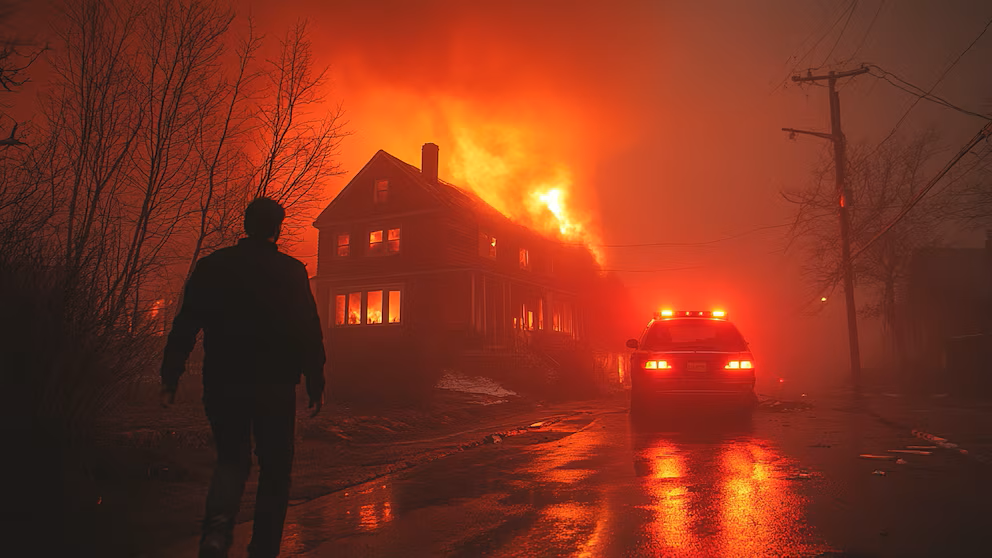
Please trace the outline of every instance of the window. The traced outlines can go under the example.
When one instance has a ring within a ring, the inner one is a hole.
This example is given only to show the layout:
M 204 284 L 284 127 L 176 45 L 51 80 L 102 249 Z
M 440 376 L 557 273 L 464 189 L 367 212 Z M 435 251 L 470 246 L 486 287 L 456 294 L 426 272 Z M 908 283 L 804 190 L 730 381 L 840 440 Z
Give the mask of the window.
M 397 226 L 396 228 L 382 229 L 370 231 L 369 236 L 368 255 L 376 255 L 395 254 L 399 253 L 401 245 L 401 229 Z
M 348 294 L 348 324 L 355 325 L 361 323 L 361 308 L 362 292 L 353 292 Z
M 388 179 L 380 179 L 375 181 L 374 186 L 374 204 L 383 204 L 388 201 L 389 191 Z
M 369 232 L 369 244 L 368 253 L 374 255 L 381 254 L 383 250 L 383 230 L 377 230 Z
M 337 234 L 337 247 L 336 252 L 337 256 L 341 257 L 345 257 L 350 255 L 350 234 Z
M 526 270 L 530 270 L 530 265 L 529 252 L 527 249 L 521 248 L 519 252 L 519 260 L 520 268 Z
M 400 319 L 401 301 L 400 303 L 401 292 L 397 290 L 390 290 L 388 293 L 388 320 L 390 324 L 400 323 Z
M 384 323 L 384 318 L 388 317 L 388 324 L 401 324 L 401 290 L 394 287 L 393 289 L 380 289 L 337 294 L 334 298 L 334 322 L 335 326 L 356 325 L 379 325 Z
M 383 302 L 383 291 L 379 290 L 377 291 L 369 291 L 367 294 L 367 301 L 366 324 L 381 324 L 383 316 L 382 312 Z
M 398 228 L 388 229 L 387 237 L 388 243 L 388 253 L 398 253 L 400 250 L 400 229 Z
M 346 297 L 343 293 L 335 296 L 335 325 L 345 325 L 346 307 Z
M 484 233 L 480 233 L 480 255 L 492 259 L 496 259 L 497 239 L 492 235 Z
M 543 299 L 538 299 L 538 312 L 537 319 L 538 329 L 543 331 L 544 327 L 544 308 Z

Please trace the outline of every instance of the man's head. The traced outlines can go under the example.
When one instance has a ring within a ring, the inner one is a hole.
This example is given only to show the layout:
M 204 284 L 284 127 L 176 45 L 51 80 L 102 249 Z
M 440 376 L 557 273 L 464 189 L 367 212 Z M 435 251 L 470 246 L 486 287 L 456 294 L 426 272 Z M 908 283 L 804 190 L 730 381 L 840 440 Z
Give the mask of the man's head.
M 250 238 L 275 240 L 278 238 L 285 215 L 285 211 L 279 203 L 269 197 L 258 197 L 249 204 L 245 211 L 245 231 Z

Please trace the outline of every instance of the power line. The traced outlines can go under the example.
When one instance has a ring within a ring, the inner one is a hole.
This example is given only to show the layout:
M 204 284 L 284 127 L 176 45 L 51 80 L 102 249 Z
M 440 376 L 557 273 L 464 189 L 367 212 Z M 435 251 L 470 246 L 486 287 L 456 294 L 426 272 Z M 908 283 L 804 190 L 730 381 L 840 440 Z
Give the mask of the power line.
M 992 117 L 965 109 L 952 103 L 941 97 L 928 93 L 920 87 L 907 81 L 896 74 L 888 71 L 875 64 L 867 64 L 866 67 L 876 69 L 883 73 L 880 75 L 870 72 L 868 73 L 872 76 L 883 80 L 901 90 L 915 96 L 963 113 L 969 115 L 974 116 L 988 120 L 992 120 Z M 893 81 L 890 77 L 895 79 L 897 81 Z
M 706 266 L 687 266 L 685 267 L 651 269 L 604 269 L 603 272 L 626 273 L 653 273 L 670 272 L 686 270 L 699 269 Z
M 824 67 L 843 37 L 853 16 L 856 11 L 858 0 L 853 0 L 849 10 L 848 16 L 835 42 L 819 67 Z
M 887 0 L 881 0 L 871 21 L 856 49 L 852 52 L 851 56 L 838 63 L 841 65 L 848 64 L 856 57 L 863 47 L 875 24 L 881 11 Z
M 668 242 L 646 243 L 614 244 L 596 244 L 590 245 L 599 248 L 627 248 L 650 247 L 691 247 L 711 245 L 735 239 L 765 230 L 787 227 L 792 225 L 792 222 L 780 224 L 761 226 L 721 238 L 698 242 Z M 568 243 L 574 245 L 586 246 L 588 244 L 580 243 Z
M 852 253 L 850 259 L 852 260 L 869 248 L 872 244 L 894 227 L 900 220 L 906 216 L 909 212 L 958 162 L 980 142 L 992 134 L 992 122 L 990 122 L 946 164 L 944 168 L 919 191 L 910 200 L 898 215 L 867 242 Z
M 833 30 L 848 11 L 858 0 L 852 0 L 852 3 L 846 8 L 841 11 L 839 16 L 810 48 L 806 52 L 802 57 L 798 58 L 781 82 L 770 92 L 773 93 L 779 89 L 789 81 L 792 75 L 796 73 L 797 69 L 816 49 L 819 45 Z M 802 42 L 798 48 L 802 49 L 802 44 L 806 43 L 813 35 L 816 31 L 812 31 Z
M 978 35 L 955 59 L 942 73 L 926 93 L 926 95 L 930 95 L 933 91 L 943 80 L 948 74 L 985 34 L 992 25 L 992 17 L 987 22 L 982 30 Z M 890 132 L 886 136 L 876 147 L 873 151 L 873 153 L 877 150 L 892 137 L 911 112 L 923 97 L 918 96 L 897 122 Z

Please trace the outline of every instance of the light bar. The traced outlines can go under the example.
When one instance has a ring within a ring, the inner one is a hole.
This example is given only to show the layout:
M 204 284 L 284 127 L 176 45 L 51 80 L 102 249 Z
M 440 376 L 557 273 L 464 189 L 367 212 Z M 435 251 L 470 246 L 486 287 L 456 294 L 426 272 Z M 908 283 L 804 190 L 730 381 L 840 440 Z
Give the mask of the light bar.
M 727 312 L 723 310 L 701 311 L 697 310 L 689 311 L 681 310 L 675 311 L 667 309 L 655 313 L 655 319 L 671 318 L 678 317 L 696 317 L 718 319 L 727 319 Z

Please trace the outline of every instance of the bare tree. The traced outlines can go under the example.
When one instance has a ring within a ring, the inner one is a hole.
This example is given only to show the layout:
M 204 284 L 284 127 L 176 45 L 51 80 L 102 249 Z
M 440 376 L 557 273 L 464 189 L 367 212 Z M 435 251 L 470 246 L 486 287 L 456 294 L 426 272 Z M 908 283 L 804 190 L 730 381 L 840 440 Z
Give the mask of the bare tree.
M 327 84 L 327 69 L 316 70 L 306 21 L 300 21 L 281 38 L 278 56 L 269 60 L 263 74 L 268 83 L 264 98 L 257 104 L 258 122 L 255 146 L 261 158 L 255 168 L 255 194 L 272 197 L 298 215 L 310 215 L 323 199 L 320 187 L 327 179 L 342 173 L 336 158 L 341 140 L 346 134 L 341 105 L 325 108 L 324 88 Z M 305 224 L 299 219 L 291 219 L 288 225 L 288 236 L 298 233 Z
M 928 165 L 936 151 L 937 136 L 931 131 L 907 141 L 891 141 L 879 148 L 860 146 L 852 149 L 849 158 L 848 178 L 853 194 L 850 207 L 852 244 L 856 248 L 866 243 L 903 208 L 928 179 Z M 949 214 L 953 200 L 947 196 L 930 196 L 861 254 L 854 263 L 857 284 L 868 296 L 859 311 L 863 316 L 880 317 L 887 336 L 894 345 L 899 343 L 897 332 L 899 297 L 908 277 L 911 258 L 918 249 L 941 244 L 941 222 Z M 796 206 L 796 215 L 791 232 L 791 239 L 806 255 L 803 271 L 808 280 L 822 293 L 831 290 L 841 281 L 840 243 L 832 163 L 825 163 L 815 170 L 813 183 L 807 189 L 783 193 L 785 199 Z
M 259 75 L 252 67 L 262 40 L 255 34 L 253 22 L 249 21 L 247 36 L 239 42 L 236 52 L 236 71 L 232 77 L 220 80 L 202 107 L 196 140 L 194 144 L 202 171 L 202 188 L 199 189 L 194 210 L 195 219 L 192 248 L 183 278 L 188 279 L 201 255 L 229 243 L 240 231 L 240 214 L 249 200 L 250 178 L 245 151 L 245 139 L 251 130 L 252 120 L 248 107 L 253 85 Z

